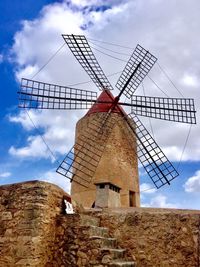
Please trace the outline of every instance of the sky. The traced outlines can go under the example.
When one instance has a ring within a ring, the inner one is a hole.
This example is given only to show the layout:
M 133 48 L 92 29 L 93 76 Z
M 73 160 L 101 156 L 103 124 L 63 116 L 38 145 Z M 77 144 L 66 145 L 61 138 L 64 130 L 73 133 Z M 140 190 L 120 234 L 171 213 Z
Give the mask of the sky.
M 141 85 L 135 93 L 139 95 L 179 97 L 194 98 L 197 112 L 197 124 L 190 127 L 190 125 L 141 117 L 142 121 L 180 174 L 172 183 L 158 190 L 153 188 L 151 181 L 139 164 L 141 199 L 141 206 L 189 209 L 200 209 L 200 139 L 199 112 L 200 60 L 199 52 L 200 4 L 199 0 L 151 0 L 147 1 L 143 0 L 62 0 L 58 1 L 42 0 L 13 1 L 0 0 L 0 68 L 1 82 L 0 113 L 0 185 L 38 179 L 54 183 L 69 192 L 70 184 L 68 180 L 55 172 L 56 168 L 73 145 L 76 123 L 87 111 L 31 110 L 27 113 L 23 110 L 18 108 L 18 100 L 17 95 L 22 77 L 67 86 L 79 83 L 75 88 L 98 91 L 66 46 L 59 50 L 64 43 L 61 34 L 84 34 L 88 39 L 100 64 L 114 86 L 130 55 L 138 43 L 158 58 L 158 63 L 154 66 L 149 75 L 151 79 L 146 77 L 144 81 L 144 91 Z M 118 94 L 116 89 L 113 94 Z M 50 149 L 44 144 L 43 139 Z

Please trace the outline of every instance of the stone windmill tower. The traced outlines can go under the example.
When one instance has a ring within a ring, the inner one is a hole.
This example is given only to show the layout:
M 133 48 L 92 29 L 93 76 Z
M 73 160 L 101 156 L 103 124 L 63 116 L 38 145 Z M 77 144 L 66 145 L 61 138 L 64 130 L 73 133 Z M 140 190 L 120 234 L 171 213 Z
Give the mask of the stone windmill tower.
M 139 206 L 139 186 L 137 160 L 138 158 L 155 186 L 159 188 L 169 183 L 179 175 L 171 163 L 137 116 L 138 115 L 159 119 L 192 124 L 196 123 L 194 99 L 153 97 L 147 96 L 137 96 L 133 94 L 158 59 L 138 44 L 115 85 L 119 92 L 118 96 L 114 97 L 111 92 L 113 88 L 100 66 L 85 36 L 81 35 L 63 35 L 64 40 L 78 61 L 101 92 L 98 98 L 96 92 L 51 84 L 26 79 L 22 79 L 21 88 L 19 95 L 19 107 L 43 109 L 58 109 L 73 110 L 90 108 L 86 115 L 77 123 L 75 144 L 58 167 L 56 171 L 72 182 L 71 196 L 86 207 L 99 206 L 120 206 L 124 207 Z M 131 113 L 127 115 L 121 106 L 131 107 Z M 131 99 L 131 103 L 119 101 L 122 96 Z
M 90 207 L 95 204 L 97 206 L 110 206 L 115 207 L 120 206 L 124 207 L 135 206 L 140 206 L 139 188 L 138 165 L 137 159 L 136 140 L 135 135 L 129 133 L 128 126 L 121 113 L 125 114 L 125 111 L 118 104 L 112 111 L 109 119 L 114 122 L 111 133 L 108 137 L 104 134 L 103 138 L 98 140 L 99 136 L 97 136 L 95 142 L 98 143 L 98 147 L 103 148 L 103 152 L 100 158 L 94 174 L 92 177 L 90 185 L 86 188 L 81 184 L 72 181 L 71 194 L 74 199 L 85 206 Z M 103 104 L 94 104 L 83 118 L 78 121 L 76 128 L 76 139 L 78 143 L 79 136 L 83 136 L 88 125 L 93 124 L 98 120 L 100 116 L 107 114 L 110 108 L 110 104 L 106 104 L 105 102 L 114 101 L 114 98 L 110 91 L 102 91 L 97 101 L 103 101 Z M 89 128 L 87 135 L 93 136 L 93 130 Z M 87 179 L 87 174 L 85 174 L 85 179 Z M 76 171 L 73 176 L 76 177 Z

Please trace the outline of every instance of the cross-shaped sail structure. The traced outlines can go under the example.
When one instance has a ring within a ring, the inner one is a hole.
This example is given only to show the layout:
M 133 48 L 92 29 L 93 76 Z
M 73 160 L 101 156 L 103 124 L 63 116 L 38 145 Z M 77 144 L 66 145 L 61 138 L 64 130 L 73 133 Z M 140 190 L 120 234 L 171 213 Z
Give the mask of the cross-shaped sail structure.
M 111 133 L 116 121 L 110 114 L 114 112 L 119 113 L 127 125 L 130 134 L 135 136 L 137 140 L 137 150 L 138 158 L 156 187 L 159 188 L 166 184 L 170 184 L 171 181 L 178 176 L 178 173 L 164 153 L 147 130 L 138 117 L 138 115 L 158 119 L 185 123 L 192 124 L 196 124 L 195 108 L 193 99 L 176 98 L 167 98 L 144 96 L 138 96 L 134 94 L 157 60 L 157 58 L 141 46 L 137 45 L 120 76 L 116 84 L 119 93 L 115 98 L 110 92 L 113 88 L 111 84 L 100 66 L 85 36 L 81 35 L 62 35 L 65 41 L 75 57 L 97 87 L 103 92 L 98 98 L 96 93 L 88 90 L 84 90 L 26 79 L 22 79 L 21 88 L 19 95 L 19 107 L 25 108 L 46 109 L 63 109 L 70 110 L 87 109 L 92 107 L 92 110 L 101 110 L 100 114 L 96 120 L 88 124 L 88 128 L 83 135 L 78 138 L 76 143 L 66 156 L 58 168 L 57 172 L 77 183 L 85 187 L 89 186 L 104 150 L 102 143 L 106 144 L 108 138 Z M 127 106 L 131 108 L 129 116 L 123 111 L 122 106 Z M 123 94 L 130 102 L 122 102 L 120 99 Z

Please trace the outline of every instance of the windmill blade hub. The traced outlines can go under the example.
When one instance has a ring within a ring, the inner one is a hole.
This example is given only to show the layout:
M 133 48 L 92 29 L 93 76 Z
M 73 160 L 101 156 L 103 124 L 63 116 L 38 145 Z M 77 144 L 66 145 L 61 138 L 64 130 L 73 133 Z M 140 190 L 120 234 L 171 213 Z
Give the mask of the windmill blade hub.
M 125 112 L 121 106 L 117 104 L 119 99 L 118 97 L 115 98 L 112 93 L 108 90 L 104 90 L 97 99 L 95 104 L 90 108 L 86 115 L 86 116 L 90 115 L 94 113 L 99 113 L 104 112 L 106 113 L 110 111 L 114 113 L 123 114 L 121 113 L 125 114 Z

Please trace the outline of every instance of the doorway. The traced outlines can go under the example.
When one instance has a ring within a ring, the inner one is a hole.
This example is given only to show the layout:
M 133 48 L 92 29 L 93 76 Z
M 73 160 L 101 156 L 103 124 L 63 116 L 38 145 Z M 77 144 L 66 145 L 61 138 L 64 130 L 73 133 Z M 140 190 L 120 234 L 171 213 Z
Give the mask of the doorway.
M 132 207 L 136 207 L 136 196 L 135 192 L 131 191 L 129 191 L 129 206 Z

